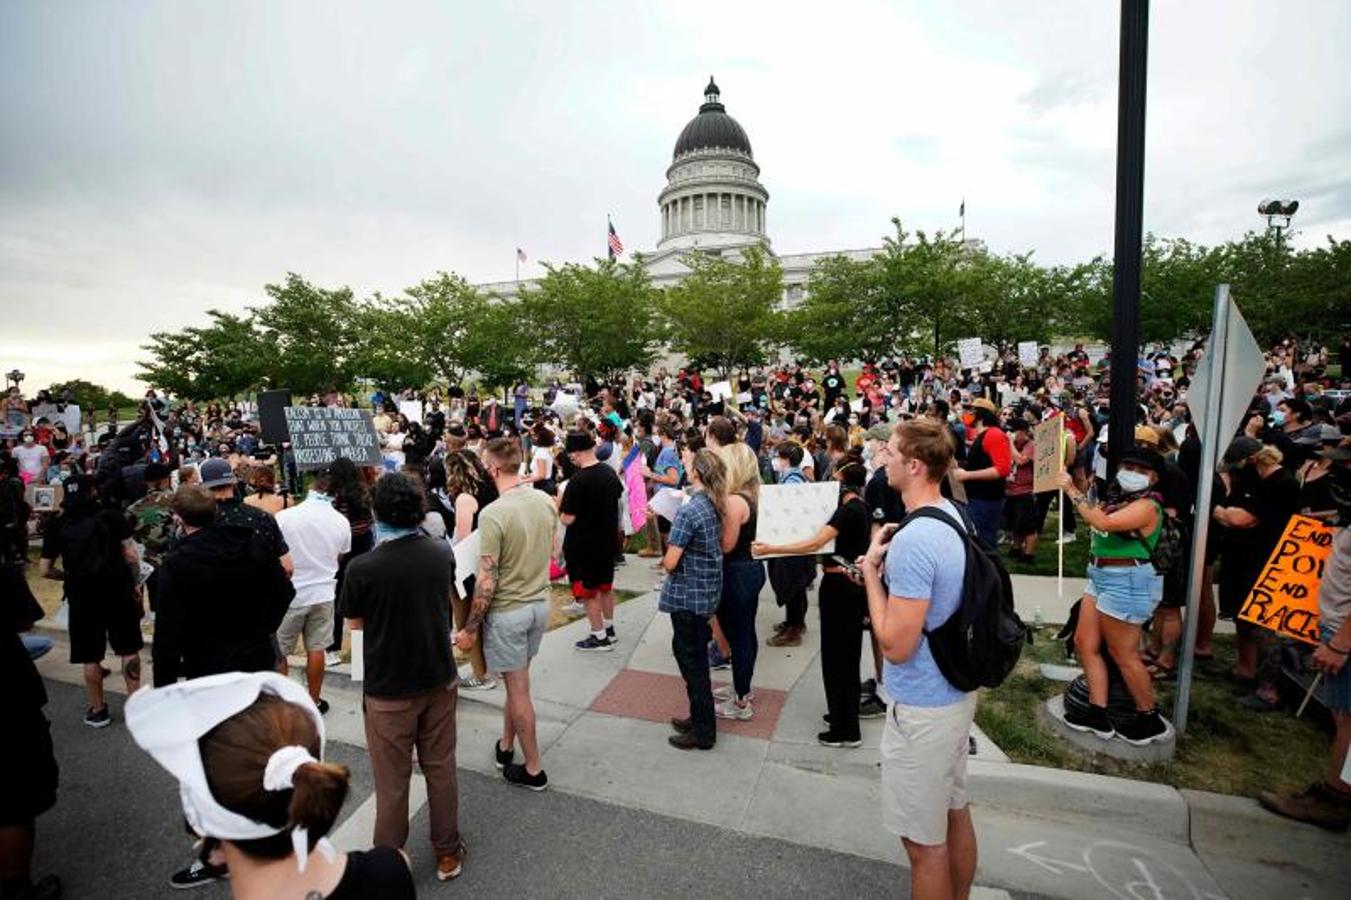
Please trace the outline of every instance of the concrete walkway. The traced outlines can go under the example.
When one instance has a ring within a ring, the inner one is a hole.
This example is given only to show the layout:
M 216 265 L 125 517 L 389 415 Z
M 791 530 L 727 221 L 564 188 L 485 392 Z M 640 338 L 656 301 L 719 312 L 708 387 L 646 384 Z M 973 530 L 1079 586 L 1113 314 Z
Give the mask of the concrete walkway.
M 864 748 L 834 751 L 815 743 L 825 709 L 814 612 L 802 647 L 781 649 L 763 646 L 780 614 L 767 588 L 756 620 L 761 642 L 755 678 L 756 712 L 751 722 L 719 722 L 719 744 L 710 752 L 681 752 L 666 745 L 668 715 L 685 714 L 684 691 L 671 654 L 669 618 L 656 612 L 658 573 L 650 561 L 631 556 L 617 576 L 617 587 L 645 593 L 617 607 L 618 648 L 612 653 L 580 654 L 572 648 L 587 629 L 583 619 L 549 633 L 531 670 L 539 733 L 551 788 L 617 804 L 898 864 L 904 860 L 899 844 L 880 827 L 878 746 L 882 720 L 863 722 Z M 1351 871 L 1345 839 L 1270 816 L 1251 801 L 1176 790 L 1162 785 L 1014 764 L 982 737 L 968 774 L 981 853 L 978 879 L 983 896 L 1002 896 L 1003 889 L 1060 897 L 1180 898 L 1341 897 Z M 458 765 L 493 775 L 490 745 L 500 731 L 504 690 L 461 692 Z M 364 746 L 359 687 L 338 672 L 328 674 L 329 738 Z M 1020 612 L 1029 619 L 1038 604 L 1047 622 L 1060 620 L 1055 580 L 1019 577 L 1015 586 Z M 79 672 L 60 647 L 38 664 L 48 678 L 79 683 Z M 1066 580 L 1064 610 L 1082 587 Z M 872 660 L 865 654 L 861 676 L 871 675 Z M 715 683 L 725 682 L 731 673 L 715 671 Z

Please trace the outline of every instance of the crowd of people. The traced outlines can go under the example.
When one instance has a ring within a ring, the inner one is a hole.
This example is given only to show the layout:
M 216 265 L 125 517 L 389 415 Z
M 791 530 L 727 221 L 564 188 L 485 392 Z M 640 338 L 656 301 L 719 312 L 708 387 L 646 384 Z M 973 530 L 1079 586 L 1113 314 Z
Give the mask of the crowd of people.
M 410 896 L 408 794 L 414 754 L 427 781 L 437 878 L 454 879 L 463 868 L 455 758 L 458 690 L 506 690 L 495 761 L 507 783 L 537 791 L 547 788 L 531 703 L 530 668 L 548 626 L 550 581 L 565 580 L 588 629 L 578 653 L 612 652 L 616 644 L 614 576 L 628 548 L 662 569 L 659 609 L 672 619 L 672 653 L 688 691 L 689 716 L 671 720 L 670 745 L 683 750 L 714 749 L 720 720 L 754 717 L 757 608 L 766 582 L 784 618 L 763 642 L 771 650 L 800 645 L 807 629 L 808 587 L 818 584 L 827 748 L 860 747 L 860 718 L 883 717 L 883 821 L 904 842 L 916 887 L 969 891 L 977 857 L 964 781 L 975 694 L 953 686 L 925 637 L 963 605 L 964 533 L 1014 562 L 1034 559 L 1056 493 L 1032 491 L 1033 426 L 1062 417 L 1060 541 L 1075 541 L 1078 520 L 1092 531 L 1087 590 L 1078 608 L 1073 643 L 1087 680 L 1090 704 L 1066 722 L 1103 739 L 1148 744 L 1169 735 L 1153 687 L 1177 669 L 1191 529 L 1208 515 L 1207 587 L 1201 594 L 1195 655 L 1210 659 L 1215 617 L 1232 619 L 1293 514 L 1343 527 L 1351 516 L 1351 407 L 1346 384 L 1327 377 L 1328 350 L 1289 339 L 1265 353 L 1266 375 L 1239 433 L 1227 443 L 1209 511 L 1195 508 L 1201 447 L 1185 398 L 1202 346 L 1141 354 L 1136 409 L 1109 408 L 1107 363 L 1078 346 L 1029 361 L 1010 351 L 970 370 L 943 359 L 866 362 L 850 384 L 834 360 L 816 376 L 799 364 L 744 370 L 713 384 L 694 366 L 612 382 L 516 384 L 504 403 L 462 388 L 307 397 L 308 404 L 370 407 L 383 465 L 362 468 L 345 459 L 302 475 L 286 445 L 267 445 L 251 406 L 179 401 L 150 390 L 133 421 L 74 433 L 10 390 L 0 490 L 8 606 L 17 631 L 6 662 L 8 708 L 27 761 L 22 782 L 6 783 L 6 857 L 31 855 L 32 819 L 55 802 L 56 772 L 43 709 L 47 698 L 30 660 L 50 650 L 50 640 L 24 632 L 42 615 L 24 581 L 30 542 L 40 538 L 39 575 L 62 579 L 73 663 L 83 666 L 89 727 L 112 723 L 103 688 L 108 647 L 120 660 L 132 736 L 184 784 L 187 823 L 199 839 L 195 860 L 170 880 L 186 888 L 234 875 L 236 888 L 270 879 L 327 897 Z M 1338 728 L 1327 779 L 1301 795 L 1263 798 L 1276 812 L 1329 825 L 1351 823 L 1351 786 L 1339 780 L 1351 728 L 1351 545 L 1340 530 L 1321 595 L 1324 643 L 1311 655 Z M 347 770 L 323 762 L 324 671 L 359 630 L 364 718 L 377 802 L 373 852 L 342 856 L 323 841 L 348 787 Z M 765 485 L 836 481 L 839 506 L 815 535 L 790 545 L 757 541 L 760 492 Z M 1227 674 L 1253 710 L 1279 710 L 1277 641 L 1257 626 L 1237 620 L 1238 664 Z M 1114 413 L 1136 422 L 1135 441 L 1109 474 L 1105 425 Z M 154 620 L 153 689 L 142 689 L 142 620 Z M 1133 716 L 1107 709 L 1113 669 L 1135 702 Z M 6 898 L 27 883 L 27 866 L 5 859 Z M 34 509 L 35 487 L 60 487 L 60 510 Z M 478 541 L 472 573 L 456 572 L 455 545 Z M 174 731 L 186 703 L 196 706 L 200 733 Z M 293 652 L 303 653 L 304 688 L 288 678 Z M 711 671 L 730 667 L 732 684 L 714 691 Z M 929 506 L 953 523 L 907 516 Z M 461 679 L 452 646 L 466 656 L 471 673 Z M 295 870 L 261 863 L 295 856 Z M 875 676 L 859 682 L 865 652 Z

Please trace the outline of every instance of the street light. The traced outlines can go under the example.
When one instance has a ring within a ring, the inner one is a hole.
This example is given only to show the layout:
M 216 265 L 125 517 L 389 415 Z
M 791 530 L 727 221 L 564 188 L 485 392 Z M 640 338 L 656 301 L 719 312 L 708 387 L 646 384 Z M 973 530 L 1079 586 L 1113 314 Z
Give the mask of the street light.
M 16 368 L 7 373 L 6 376 L 8 382 L 12 382 L 17 387 L 25 378 L 25 374 Z
M 1275 230 L 1277 245 L 1281 242 L 1282 232 L 1290 227 L 1291 219 L 1299 207 L 1299 200 L 1285 200 L 1287 201 L 1265 199 L 1259 203 L 1257 208 L 1260 215 L 1266 217 L 1269 230 Z M 1283 223 L 1278 223 L 1277 219 L 1284 219 Z

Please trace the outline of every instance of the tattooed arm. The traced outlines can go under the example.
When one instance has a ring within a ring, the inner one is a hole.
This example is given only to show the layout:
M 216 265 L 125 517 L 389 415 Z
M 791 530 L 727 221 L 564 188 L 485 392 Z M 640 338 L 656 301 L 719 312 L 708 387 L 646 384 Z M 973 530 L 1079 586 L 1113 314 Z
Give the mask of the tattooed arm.
M 468 615 L 463 627 L 457 635 L 456 646 L 466 651 L 472 648 L 477 640 L 482 623 L 496 590 L 499 578 L 499 559 L 494 555 L 480 555 L 476 576 L 474 592 Z

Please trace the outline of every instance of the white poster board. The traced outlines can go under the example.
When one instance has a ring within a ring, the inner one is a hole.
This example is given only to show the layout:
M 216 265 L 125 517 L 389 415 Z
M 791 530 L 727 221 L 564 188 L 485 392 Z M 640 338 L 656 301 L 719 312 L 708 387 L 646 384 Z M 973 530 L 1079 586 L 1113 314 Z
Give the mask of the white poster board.
M 825 482 L 782 485 L 766 485 L 760 489 L 755 541 L 770 544 L 788 544 L 811 538 L 827 523 L 838 507 L 840 484 L 831 479 Z M 815 552 L 830 553 L 835 549 L 832 540 Z M 784 554 L 767 554 L 764 558 L 772 558 Z
M 650 500 L 648 505 L 656 515 L 663 517 L 669 521 L 673 521 L 680 507 L 687 501 L 688 497 L 682 490 L 667 487 L 658 490 Z
M 409 422 L 416 422 L 421 425 L 423 421 L 424 408 L 421 400 L 401 400 L 398 404 L 398 410 L 407 418 Z
M 707 385 L 707 390 L 711 395 L 714 401 L 724 401 L 734 396 L 733 390 L 729 381 L 721 381 Z
M 556 396 L 554 401 L 549 408 L 565 421 L 570 420 L 580 410 L 580 400 L 578 395 L 561 390 Z
M 349 677 L 351 681 L 359 682 L 364 680 L 364 631 L 360 629 L 352 629 L 350 633 L 350 647 L 351 657 Z
M 1029 368 L 1033 368 L 1037 366 L 1039 359 L 1039 348 L 1035 341 L 1018 342 L 1018 352 L 1020 365 Z
M 957 341 L 960 368 L 967 369 L 972 369 L 977 367 L 984 361 L 981 338 L 968 338 Z
M 476 575 L 479 554 L 480 540 L 480 534 L 476 529 L 452 547 L 455 561 L 455 586 L 461 597 L 469 600 L 465 584 L 468 579 Z

